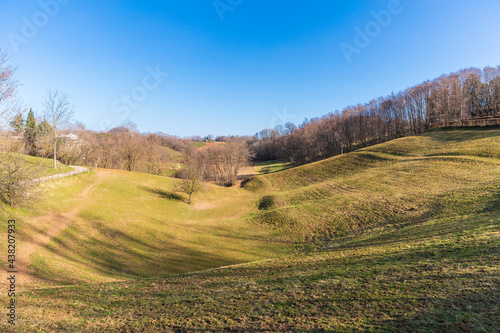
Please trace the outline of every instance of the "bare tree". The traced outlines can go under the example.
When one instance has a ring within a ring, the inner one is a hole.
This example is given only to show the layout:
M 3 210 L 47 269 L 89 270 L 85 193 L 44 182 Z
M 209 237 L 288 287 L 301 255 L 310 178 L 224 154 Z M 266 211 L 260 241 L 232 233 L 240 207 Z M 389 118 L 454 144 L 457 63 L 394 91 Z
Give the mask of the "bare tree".
M 57 143 L 62 131 L 66 130 L 69 126 L 74 113 L 74 107 L 70 105 L 69 98 L 67 94 L 56 91 L 49 90 L 44 98 L 43 105 L 45 108 L 45 115 L 49 123 L 53 129 L 52 139 L 53 145 L 53 167 L 57 169 L 56 159 L 57 161 Z
M 17 105 L 16 96 L 16 91 L 18 84 L 14 77 L 15 68 L 8 64 L 8 59 L 6 53 L 0 49 L 0 131 L 9 125 L 13 117 L 17 113 L 19 113 L 20 109 Z
M 198 161 L 197 166 L 199 173 L 204 180 L 213 181 L 221 186 L 231 186 L 236 184 L 237 176 L 242 168 L 248 166 L 249 162 L 250 154 L 246 140 L 239 140 L 233 139 L 224 144 L 219 144 L 197 152 L 195 155 Z
M 235 141 L 229 143 L 225 145 L 225 161 L 226 171 L 228 175 L 229 181 L 229 185 L 231 186 L 236 184 L 237 177 L 241 169 L 249 165 L 250 153 L 246 142 L 241 142 Z
M 197 165 L 197 161 L 196 156 L 188 156 L 186 159 L 186 167 L 184 170 L 184 178 L 181 182 L 179 186 L 179 190 L 189 195 L 188 203 L 191 204 L 192 200 L 192 195 L 197 192 L 201 189 L 201 179 L 199 171 Z

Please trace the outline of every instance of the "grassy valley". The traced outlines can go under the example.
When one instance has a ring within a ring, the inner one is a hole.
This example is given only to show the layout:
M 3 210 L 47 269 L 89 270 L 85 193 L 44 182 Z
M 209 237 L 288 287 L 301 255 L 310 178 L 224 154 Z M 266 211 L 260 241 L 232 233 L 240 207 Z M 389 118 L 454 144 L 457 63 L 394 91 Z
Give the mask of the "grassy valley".
M 18 225 L 27 242 L 38 243 L 50 229 L 59 228 L 60 232 L 30 255 L 30 283 L 39 286 L 72 284 L 169 275 L 273 257 L 280 252 L 281 245 L 269 231 L 246 224 L 241 218 L 251 210 L 251 194 L 240 188 L 223 189 L 213 185 L 207 185 L 197 198 L 193 205 L 188 205 L 184 197 L 174 192 L 177 180 L 169 178 L 122 171 L 99 170 L 89 174 L 45 184 L 50 193 L 45 202 L 35 209 L 18 214 Z
M 40 244 L 28 257 L 27 278 L 20 295 L 18 329 L 26 331 L 217 331 L 326 331 L 330 332 L 367 331 L 464 331 L 493 332 L 499 328 L 500 252 L 500 132 L 496 129 L 465 129 L 461 130 L 437 130 L 420 135 L 396 140 L 300 167 L 254 177 L 241 187 L 223 188 L 208 184 L 196 197 L 194 205 L 186 205 L 184 197 L 175 192 L 177 180 L 137 173 L 103 170 L 44 185 L 53 190 L 48 198 L 35 209 L 5 212 L 5 216 L 16 215 L 22 234 L 22 242 Z M 53 226 L 55 220 L 60 230 L 49 239 L 44 238 Z

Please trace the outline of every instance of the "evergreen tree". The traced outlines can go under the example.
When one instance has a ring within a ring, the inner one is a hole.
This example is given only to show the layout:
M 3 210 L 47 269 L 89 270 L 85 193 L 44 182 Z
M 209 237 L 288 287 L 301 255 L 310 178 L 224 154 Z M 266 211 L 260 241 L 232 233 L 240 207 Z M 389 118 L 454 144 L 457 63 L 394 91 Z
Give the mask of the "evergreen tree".
M 53 133 L 53 128 L 45 118 L 44 118 L 42 122 L 38 125 L 38 132 L 42 134 L 47 135 Z
M 19 134 L 24 131 L 24 122 L 23 115 L 20 113 L 18 113 L 10 123 L 10 125 L 18 135 Z
M 31 108 L 30 110 L 27 117 L 24 133 L 24 137 L 27 150 L 28 154 L 34 156 L 36 155 L 37 151 L 36 147 L 37 131 L 38 133 L 35 116 Z

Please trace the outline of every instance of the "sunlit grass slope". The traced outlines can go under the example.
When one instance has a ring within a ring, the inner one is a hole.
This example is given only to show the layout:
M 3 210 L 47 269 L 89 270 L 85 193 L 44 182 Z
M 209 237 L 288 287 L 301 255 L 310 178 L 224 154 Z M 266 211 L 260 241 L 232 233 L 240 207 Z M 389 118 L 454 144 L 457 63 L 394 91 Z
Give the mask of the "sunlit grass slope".
M 53 174 L 63 173 L 68 172 L 73 170 L 68 166 L 58 161 L 56 169 L 53 168 L 53 159 L 40 158 L 26 155 L 26 162 L 36 168 L 39 172 L 39 176 L 41 177 L 45 176 L 49 176 Z
M 259 212 L 253 214 L 251 221 L 285 231 L 298 240 L 325 238 L 329 239 L 365 227 L 421 220 L 440 215 L 443 207 L 448 206 L 473 209 L 473 199 L 495 191 L 500 174 L 500 130 L 466 130 L 439 130 L 416 136 L 396 140 L 318 162 L 276 173 L 257 177 L 247 183 L 246 188 L 261 195 L 258 202 Z
M 257 162 L 255 165 L 255 173 L 258 175 L 273 173 L 285 170 L 289 168 L 290 168 L 290 163 L 282 162 L 274 160 L 270 161 Z
M 51 194 L 38 206 L 38 213 L 31 210 L 19 213 L 21 232 L 36 242 L 37 235 L 48 230 L 60 216 L 64 217 L 78 206 L 76 216 L 70 216 L 66 227 L 46 245 L 38 248 L 31 256 L 31 262 L 34 273 L 41 285 L 107 281 L 145 277 L 163 276 L 268 258 L 278 255 L 282 246 L 273 238 L 273 232 L 245 223 L 243 217 L 252 210 L 252 194 L 242 188 L 223 188 L 208 184 L 202 192 L 194 196 L 195 204 L 187 205 L 184 197 L 173 192 L 178 180 L 157 176 L 113 170 L 100 170 L 90 174 L 49 184 Z M 83 199 L 80 193 L 89 186 L 95 186 Z M 42 217 L 49 212 L 54 216 Z
M 33 291 L 22 294 L 22 309 L 17 328 L 32 331 L 98 332 L 105 331 L 137 332 L 180 331 L 255 331 L 346 332 L 359 331 L 392 332 L 497 332 L 500 327 L 500 212 L 499 179 L 479 191 L 451 192 L 439 207 L 441 217 L 423 218 L 419 221 L 387 225 L 331 242 L 305 255 L 294 255 L 266 262 L 164 278 Z M 449 202 L 465 202 L 464 206 L 448 205 Z
M 35 177 L 42 177 L 60 173 L 68 172 L 74 170 L 59 161 L 58 160 L 56 169 L 53 168 L 53 159 L 42 158 L 21 154 L 20 155 L 24 160 Z M 0 153 L 0 158 L 2 158 L 2 153 Z
M 197 197 L 197 206 L 187 206 L 170 193 L 175 180 L 131 173 L 102 171 L 72 179 L 39 209 L 66 211 L 77 205 L 79 192 L 88 185 L 100 182 L 73 224 L 45 248 L 34 255 L 36 271 L 41 278 L 58 283 L 75 283 L 85 281 L 111 281 L 139 277 L 133 280 L 26 291 L 19 296 L 21 309 L 16 331 L 120 331 L 124 332 L 191 331 L 277 331 L 343 332 L 360 331 L 398 332 L 497 332 L 500 327 L 500 134 L 499 130 L 457 130 L 433 132 L 397 140 L 327 160 L 255 178 L 246 183 L 245 189 L 209 187 Z M 269 261 L 192 273 L 199 269 L 269 257 L 276 254 L 283 231 L 290 240 L 316 239 L 314 243 L 302 242 L 304 253 L 291 254 Z M 0 322 L 1 331 L 13 330 L 4 322 Z M 22 216 L 28 226 L 29 220 L 30 210 Z M 0 302 L 7 304 L 6 295 L 0 295 Z M 281 233 L 273 235 L 266 231 L 276 229 Z

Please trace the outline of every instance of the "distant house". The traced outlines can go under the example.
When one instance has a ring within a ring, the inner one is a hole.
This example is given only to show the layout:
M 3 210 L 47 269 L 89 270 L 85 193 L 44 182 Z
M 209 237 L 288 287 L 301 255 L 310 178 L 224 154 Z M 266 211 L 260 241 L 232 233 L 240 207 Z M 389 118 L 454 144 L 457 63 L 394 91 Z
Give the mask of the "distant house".
M 79 141 L 79 136 L 73 133 L 68 133 L 70 134 L 62 134 L 58 137 L 66 139 L 73 141 Z
M 63 140 L 68 148 L 72 149 L 76 149 L 80 150 L 80 148 L 82 145 L 84 141 L 76 134 L 70 132 L 65 134 L 61 134 L 57 137 Z

